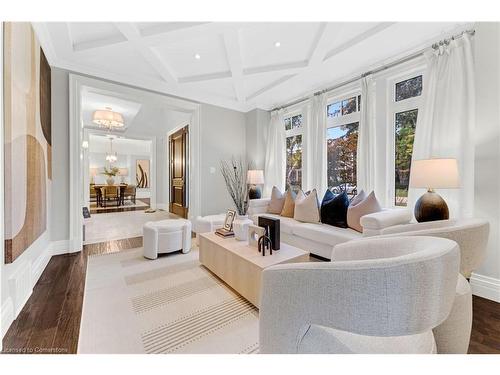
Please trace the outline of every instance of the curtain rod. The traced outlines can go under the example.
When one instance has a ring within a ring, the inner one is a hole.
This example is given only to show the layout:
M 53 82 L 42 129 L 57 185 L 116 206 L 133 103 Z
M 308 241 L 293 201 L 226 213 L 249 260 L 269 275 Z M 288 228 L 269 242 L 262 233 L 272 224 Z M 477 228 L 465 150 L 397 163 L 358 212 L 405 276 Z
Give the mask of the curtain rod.
M 368 71 L 362 74 L 349 79 L 333 86 L 316 92 L 312 95 L 299 99 L 281 106 L 273 108 L 271 112 L 289 107 L 300 103 L 309 100 L 311 96 L 319 95 L 339 88 L 354 82 L 371 74 L 375 74 L 382 71 L 389 69 L 395 66 L 412 60 L 420 56 L 429 49 L 427 47 L 414 53 L 399 59 L 389 64 L 383 65 L 378 68 Z M 466 30 L 449 38 L 444 39 L 432 44 L 431 49 L 437 49 L 444 45 L 448 45 L 452 40 L 457 39 L 461 37 L 465 34 L 474 35 L 476 30 L 472 29 L 470 30 Z

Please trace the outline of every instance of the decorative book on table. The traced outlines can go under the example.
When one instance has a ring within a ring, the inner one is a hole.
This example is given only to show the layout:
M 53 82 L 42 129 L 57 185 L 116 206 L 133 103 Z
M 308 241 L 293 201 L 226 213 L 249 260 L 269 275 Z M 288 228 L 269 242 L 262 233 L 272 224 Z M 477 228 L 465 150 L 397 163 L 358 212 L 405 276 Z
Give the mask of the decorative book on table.
M 228 230 L 224 228 L 220 228 L 216 230 L 215 233 L 217 235 L 225 238 L 234 236 L 234 232 L 232 230 Z

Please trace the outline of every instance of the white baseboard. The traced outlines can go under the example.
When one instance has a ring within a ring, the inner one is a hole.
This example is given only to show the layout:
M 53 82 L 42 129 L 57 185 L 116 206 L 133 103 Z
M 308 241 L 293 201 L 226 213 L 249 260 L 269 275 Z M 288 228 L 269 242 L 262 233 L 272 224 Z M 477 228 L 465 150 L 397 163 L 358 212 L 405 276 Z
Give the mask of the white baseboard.
M 69 253 L 70 248 L 71 244 L 69 240 L 61 240 L 59 241 L 52 241 L 51 244 L 51 256 L 65 254 Z
M 31 268 L 31 289 L 33 289 L 49 262 L 52 256 L 52 252 L 51 245 L 49 245 L 49 251 L 44 252 L 32 263 Z
M 488 299 L 500 303 L 500 279 L 490 277 L 474 273 L 473 273 L 470 279 L 470 284 L 474 295 Z
M 9 296 L 1 305 L 1 309 L 0 332 L 0 338 L 4 337 L 8 329 L 14 320 L 15 318 L 14 312 L 14 308 L 12 300 Z

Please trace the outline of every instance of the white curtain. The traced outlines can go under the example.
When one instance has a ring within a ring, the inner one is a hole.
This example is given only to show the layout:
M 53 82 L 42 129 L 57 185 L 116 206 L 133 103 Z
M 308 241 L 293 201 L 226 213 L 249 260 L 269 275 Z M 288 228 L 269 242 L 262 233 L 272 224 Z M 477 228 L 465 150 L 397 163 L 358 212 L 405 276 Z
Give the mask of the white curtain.
M 318 196 L 322 196 L 327 187 L 327 173 L 326 140 L 326 123 L 327 119 L 326 102 L 326 93 L 320 95 L 316 95 L 311 99 L 310 114 L 307 126 L 308 134 L 307 138 L 308 140 L 308 149 L 307 168 L 308 172 L 307 185 L 306 190 L 317 188 Z
M 376 158 L 375 145 L 376 141 L 375 134 L 375 93 L 373 81 L 371 76 L 366 76 L 361 79 L 361 106 L 360 119 L 358 131 L 357 158 L 357 191 L 363 190 L 368 193 L 375 189 L 375 174 Z
M 271 117 L 268 131 L 265 161 L 265 168 L 264 172 L 265 176 L 265 180 L 263 197 L 270 197 L 273 185 L 277 187 L 283 192 L 285 187 L 286 160 L 285 147 L 285 130 L 283 120 L 283 110 L 279 110 L 271 113 Z
M 438 193 L 444 198 L 449 207 L 451 218 L 472 216 L 473 211 L 474 183 L 474 138 L 475 116 L 475 93 L 473 51 L 471 35 L 465 34 L 461 38 L 451 41 L 449 45 L 426 53 L 427 69 L 423 90 L 423 103 L 418 113 L 412 160 L 426 159 L 434 157 L 439 158 L 456 158 L 458 163 L 461 189 L 438 189 Z M 408 207 L 414 207 L 414 203 L 425 190 L 421 189 L 410 189 Z

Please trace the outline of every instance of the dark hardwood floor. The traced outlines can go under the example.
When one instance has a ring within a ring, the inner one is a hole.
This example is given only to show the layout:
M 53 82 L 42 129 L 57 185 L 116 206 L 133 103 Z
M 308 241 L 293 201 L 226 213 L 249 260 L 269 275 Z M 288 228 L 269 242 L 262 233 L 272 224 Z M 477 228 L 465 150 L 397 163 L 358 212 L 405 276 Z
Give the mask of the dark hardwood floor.
M 85 245 L 83 252 L 72 255 L 60 255 L 52 258 L 35 287 L 31 296 L 18 317 L 10 327 L 3 340 L 3 353 L 77 353 L 77 348 L 85 282 L 86 264 L 88 255 L 111 253 L 142 246 L 142 237 L 133 238 L 89 245 Z M 474 316 L 469 353 L 473 354 L 486 353 L 500 354 L 500 304 L 478 297 L 474 297 L 473 302 Z
M 138 211 L 142 211 L 150 208 L 150 198 L 137 198 L 136 201 L 140 201 L 146 204 L 148 206 L 132 207 L 120 206 L 116 206 L 116 203 L 112 202 L 108 204 L 110 205 L 105 209 L 93 207 L 90 207 L 90 211 L 91 215 L 96 214 L 110 213 L 117 212 Z
M 88 255 L 111 253 L 142 246 L 142 237 L 85 245 L 83 251 L 75 254 L 54 256 L 42 274 L 34 289 L 32 294 L 16 320 L 12 323 L 3 340 L 3 353 L 76 353 L 77 349 L 84 290 L 87 259 Z

